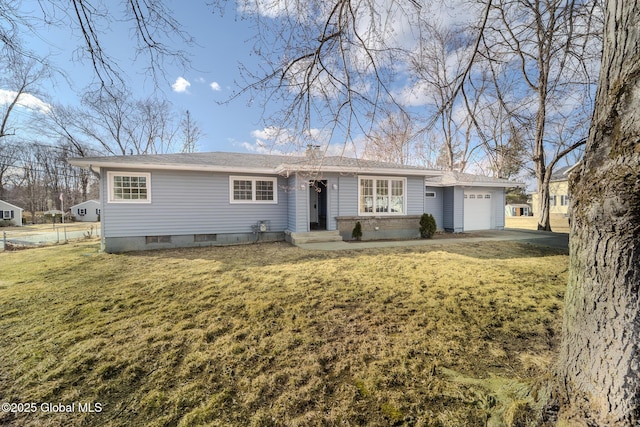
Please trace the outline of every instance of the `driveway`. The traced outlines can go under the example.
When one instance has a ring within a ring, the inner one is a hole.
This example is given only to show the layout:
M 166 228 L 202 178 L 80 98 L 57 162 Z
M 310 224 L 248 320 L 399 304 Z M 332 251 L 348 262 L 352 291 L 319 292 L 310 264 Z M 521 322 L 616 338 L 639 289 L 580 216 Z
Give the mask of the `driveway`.
M 453 234 L 448 235 L 444 234 L 434 239 L 425 239 L 407 240 L 351 242 L 340 241 L 336 242 L 310 243 L 299 244 L 298 246 L 304 249 L 315 250 L 348 250 L 370 248 L 440 245 L 451 243 L 465 243 L 489 241 L 515 241 L 568 250 L 569 244 L 569 236 L 565 233 L 561 233 L 516 229 L 507 229 L 503 230 L 497 230 L 467 233 Z

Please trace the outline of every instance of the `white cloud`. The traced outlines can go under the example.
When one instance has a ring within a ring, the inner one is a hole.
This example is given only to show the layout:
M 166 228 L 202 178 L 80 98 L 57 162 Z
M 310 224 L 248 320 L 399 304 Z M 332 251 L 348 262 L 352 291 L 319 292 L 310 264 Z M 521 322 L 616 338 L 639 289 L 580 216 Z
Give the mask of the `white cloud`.
M 214 91 L 219 91 L 221 90 L 221 86 L 216 82 L 211 82 L 209 86 Z
M 51 105 L 45 102 L 33 95 L 24 93 L 18 97 L 17 105 L 36 111 L 46 114 L 51 111 Z M 4 105 L 9 104 L 13 102 L 18 93 L 14 91 L 0 89 L 0 105 Z
M 289 15 L 295 15 L 296 13 L 292 13 L 290 12 L 286 1 L 280 0 L 259 0 L 255 1 L 249 0 L 244 0 L 237 2 L 238 10 L 243 14 L 251 15 L 252 14 L 256 14 L 273 19 Z
M 268 127 L 261 129 L 251 131 L 251 136 L 258 139 L 269 139 L 267 140 L 277 139 L 278 135 L 280 135 L 283 130 L 272 126 Z
M 305 131 L 306 137 L 302 138 L 297 136 L 289 129 L 272 126 L 261 129 L 256 129 L 251 132 L 251 136 L 256 139 L 252 142 L 245 141 L 237 145 L 249 152 L 263 154 L 304 156 L 307 148 L 305 143 L 314 143 L 321 146 L 320 151 L 326 156 L 340 156 L 361 158 L 360 157 L 364 150 L 364 138 L 360 138 L 356 141 L 332 144 L 327 145 L 326 141 L 330 138 L 329 134 L 321 129 L 313 128 L 309 130 Z
M 174 83 L 171 86 L 174 92 L 180 93 L 187 92 L 188 88 L 192 84 L 184 78 L 182 77 L 178 77 Z
M 262 141 L 258 140 L 254 143 L 246 142 L 241 143 L 240 146 L 249 152 L 260 154 L 282 155 L 287 154 L 282 151 L 272 148 Z

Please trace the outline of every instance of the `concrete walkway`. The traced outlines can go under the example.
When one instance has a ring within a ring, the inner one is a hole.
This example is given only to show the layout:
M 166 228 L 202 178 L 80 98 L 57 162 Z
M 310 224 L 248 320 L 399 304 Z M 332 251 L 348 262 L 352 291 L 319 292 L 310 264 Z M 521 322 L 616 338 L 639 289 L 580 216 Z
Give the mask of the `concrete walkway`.
M 475 233 L 469 233 L 469 238 L 464 235 L 451 235 L 451 237 L 442 237 L 434 239 L 428 239 L 393 241 L 379 241 L 349 242 L 341 241 L 335 242 L 309 243 L 299 244 L 298 246 L 304 249 L 313 250 L 353 250 L 371 248 L 402 247 L 440 245 L 477 242 L 494 241 L 515 241 L 568 250 L 569 236 L 565 233 L 559 233 L 540 231 L 516 229 L 504 229 L 506 230 L 486 231 Z

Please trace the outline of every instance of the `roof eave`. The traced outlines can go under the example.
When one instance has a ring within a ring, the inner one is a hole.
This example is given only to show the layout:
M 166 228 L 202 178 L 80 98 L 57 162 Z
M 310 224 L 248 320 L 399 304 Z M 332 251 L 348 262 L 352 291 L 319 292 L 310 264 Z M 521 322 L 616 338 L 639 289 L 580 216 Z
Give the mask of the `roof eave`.
M 502 183 L 498 182 L 484 182 L 478 181 L 480 182 L 460 182 L 454 185 L 458 186 L 467 187 L 485 187 L 506 188 L 510 188 L 521 187 L 525 185 L 524 183 L 514 182 L 506 182 Z
M 129 170 L 134 169 L 138 170 L 142 169 L 149 170 L 165 170 L 188 171 L 203 171 L 209 172 L 240 173 L 263 174 L 274 175 L 278 173 L 273 168 L 265 167 L 245 167 L 214 165 L 173 164 L 143 163 L 127 163 L 103 161 L 84 161 L 80 159 L 70 159 L 69 164 L 80 167 L 84 169 L 94 168 L 103 169 L 124 169 Z
M 5 204 L 13 208 L 20 209 L 18 210 L 24 211 L 25 209 L 18 206 L 17 206 L 5 201 L 1 201 Z
M 415 169 L 389 168 L 355 167 L 333 166 L 322 166 L 281 164 L 275 169 L 276 173 L 287 176 L 293 173 L 329 173 L 352 174 L 388 175 L 399 176 L 442 176 L 442 171 Z
M 479 187 L 502 188 L 509 188 L 522 187 L 526 184 L 518 182 L 507 182 L 503 183 L 497 182 L 484 182 L 480 181 L 472 182 L 450 182 L 446 183 L 425 181 L 425 186 L 432 187 L 438 187 L 436 188 L 457 186 L 464 187 Z

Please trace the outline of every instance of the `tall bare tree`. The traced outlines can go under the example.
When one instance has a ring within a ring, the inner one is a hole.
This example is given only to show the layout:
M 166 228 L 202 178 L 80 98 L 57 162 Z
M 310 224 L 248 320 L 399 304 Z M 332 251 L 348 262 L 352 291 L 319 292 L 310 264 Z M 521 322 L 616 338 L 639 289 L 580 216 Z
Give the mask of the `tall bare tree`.
M 41 94 L 39 86 L 48 75 L 47 68 L 34 60 L 22 57 L 10 51 L 5 58 L 6 60 L 0 68 L 0 83 L 3 99 L 0 103 L 0 200 L 4 197 L 6 183 L 8 172 L 15 164 L 19 156 L 19 141 L 23 140 L 28 132 L 29 123 L 16 119 L 16 110 L 22 108 L 38 111 L 38 109 L 48 109 L 48 106 L 36 97 Z
M 141 100 L 134 100 L 127 91 L 113 89 L 109 92 L 101 91 L 88 93 L 83 100 L 84 109 L 77 109 L 77 118 L 75 126 L 96 149 L 103 152 L 116 155 L 143 154 L 152 154 L 170 152 L 175 149 L 177 128 L 170 104 L 166 101 L 151 97 Z
M 501 93 L 500 98 L 514 116 L 533 124 L 531 135 L 531 158 L 539 192 L 539 207 L 538 229 L 550 230 L 549 211 L 549 184 L 554 165 L 569 152 L 583 144 L 585 134 L 576 136 L 567 145 L 563 145 L 563 138 L 552 134 L 550 127 L 556 113 L 564 108 L 572 109 L 574 116 L 582 114 L 576 121 L 586 123 L 591 110 L 581 108 L 588 100 L 595 83 L 592 64 L 599 54 L 599 2 L 580 2 L 560 0 L 541 0 L 533 2 L 522 0 L 492 0 L 487 5 L 489 13 L 489 24 L 481 29 L 484 54 L 492 62 L 500 64 L 500 70 L 492 65 L 494 73 L 517 73 L 525 84 L 519 92 Z
M 415 138 L 415 131 L 411 119 L 408 115 L 399 113 L 387 113 L 386 115 L 369 134 L 365 142 L 365 146 L 363 156 L 370 159 L 401 164 L 408 164 L 415 163 L 415 151 L 413 145 Z
M 456 27 L 446 27 L 441 24 L 433 23 L 423 20 L 421 25 L 423 29 L 422 36 L 419 40 L 418 47 L 410 57 L 410 72 L 413 86 L 410 90 L 414 97 L 423 97 L 428 110 L 422 113 L 422 120 L 429 123 L 423 131 L 440 140 L 440 153 L 437 164 L 442 169 L 463 172 L 466 168 L 472 154 L 478 143 L 472 134 L 473 124 L 470 120 L 469 115 L 477 114 L 479 96 L 474 97 L 469 104 L 469 114 L 461 114 L 464 108 L 461 102 L 454 102 L 455 94 L 463 84 L 465 77 L 464 69 L 468 66 L 472 53 L 469 48 L 473 43 L 472 37 L 465 31 Z
M 606 5 L 604 43 L 599 85 L 596 97 L 595 109 L 583 160 L 571 178 L 572 209 L 569 283 L 565 300 L 565 315 L 559 365 L 559 379 L 562 403 L 561 417 L 584 425 L 635 426 L 640 424 L 640 269 L 640 112 L 640 33 L 638 27 L 640 4 L 638 0 L 608 0 Z
M 202 132 L 192 117 L 190 111 L 187 109 L 184 115 L 180 122 L 180 128 L 182 139 L 182 145 L 181 152 L 190 153 L 197 151 L 197 143 L 203 136 Z

